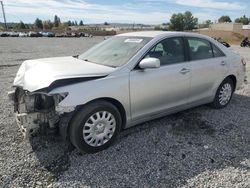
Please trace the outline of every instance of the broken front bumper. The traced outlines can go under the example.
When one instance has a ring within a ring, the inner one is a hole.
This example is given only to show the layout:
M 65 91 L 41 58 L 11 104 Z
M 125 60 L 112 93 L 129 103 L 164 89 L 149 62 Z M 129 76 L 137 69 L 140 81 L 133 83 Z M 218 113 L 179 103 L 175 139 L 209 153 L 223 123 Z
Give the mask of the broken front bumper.
M 27 138 L 38 133 L 39 131 L 42 132 L 46 131 L 46 129 L 55 129 L 59 120 L 59 115 L 56 111 L 55 109 L 54 102 L 51 101 L 53 100 L 49 100 L 39 99 L 41 98 L 41 94 L 37 95 L 27 95 L 23 90 L 17 89 L 14 91 L 8 92 L 8 96 L 10 101 L 14 102 L 14 110 L 17 124 L 20 128 L 20 129 L 24 136 L 25 137 Z M 40 103 L 38 104 L 44 108 L 38 109 L 37 108 L 37 104 L 35 103 Z M 48 101 L 53 104 L 44 104 L 42 104 L 46 102 L 48 103 L 47 101 Z
M 40 131 L 40 132 L 48 128 L 54 129 L 55 127 L 56 129 L 56 124 L 59 120 L 59 116 L 54 112 L 51 112 L 47 113 L 28 113 L 30 114 L 24 113 L 15 113 L 17 125 L 18 125 L 20 129 L 24 136 L 25 137 L 29 137 L 36 134 Z

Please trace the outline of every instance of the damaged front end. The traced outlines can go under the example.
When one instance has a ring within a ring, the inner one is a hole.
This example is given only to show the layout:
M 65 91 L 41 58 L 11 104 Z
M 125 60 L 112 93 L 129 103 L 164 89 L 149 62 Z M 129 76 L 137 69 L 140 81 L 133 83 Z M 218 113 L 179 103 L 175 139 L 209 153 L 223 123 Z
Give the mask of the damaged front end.
M 21 129 L 23 134 L 27 137 L 34 135 L 39 132 L 43 132 L 49 130 L 55 130 L 59 127 L 60 132 L 63 137 L 66 137 L 67 133 L 67 128 L 70 118 L 69 114 L 73 114 L 77 104 L 70 106 L 60 105 L 68 94 L 68 88 L 64 88 L 66 90 L 55 92 L 57 88 L 63 87 L 78 83 L 85 82 L 96 79 L 103 78 L 115 70 L 114 68 L 89 62 L 69 56 L 67 57 L 61 57 L 27 60 L 22 63 L 15 77 L 13 84 L 14 91 L 8 93 L 10 99 L 14 104 L 14 111 L 16 115 L 16 120 Z
M 15 90 L 8 93 L 9 99 L 14 102 L 14 110 L 16 118 L 16 121 L 22 132 L 26 138 L 37 134 L 38 133 L 44 133 L 53 132 L 57 130 L 59 121 L 60 120 L 60 116 L 62 112 L 58 111 L 57 107 L 60 102 L 67 96 L 67 93 L 56 94 L 52 95 L 48 95 L 47 93 L 39 92 L 31 92 L 25 91 L 21 88 L 17 87 Z

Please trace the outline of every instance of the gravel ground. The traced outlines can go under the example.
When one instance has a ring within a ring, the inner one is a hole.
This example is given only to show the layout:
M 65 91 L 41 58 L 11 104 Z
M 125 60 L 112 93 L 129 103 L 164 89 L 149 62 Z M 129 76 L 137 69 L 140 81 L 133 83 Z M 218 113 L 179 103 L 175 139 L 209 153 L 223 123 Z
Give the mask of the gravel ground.
M 221 110 L 216 110 L 203 106 L 151 121 L 123 131 L 118 137 L 117 141 L 107 150 L 94 154 L 82 154 L 71 148 L 57 136 L 49 136 L 37 137 L 30 140 L 24 140 L 14 120 L 12 106 L 7 99 L 7 93 L 10 89 L 14 77 L 20 63 L 25 60 L 35 58 L 78 54 L 104 38 L 64 39 L 52 39 L 42 38 L 36 39 L 24 38 L 0 38 L 0 102 L 0 187 L 84 187 L 88 186 L 95 187 L 181 187 L 250 187 L 250 84 L 245 83 L 244 88 L 236 92 L 229 106 Z M 250 48 L 241 48 L 233 45 L 232 49 L 238 52 L 250 62 Z M 250 77 L 250 70 L 248 66 L 248 74 Z

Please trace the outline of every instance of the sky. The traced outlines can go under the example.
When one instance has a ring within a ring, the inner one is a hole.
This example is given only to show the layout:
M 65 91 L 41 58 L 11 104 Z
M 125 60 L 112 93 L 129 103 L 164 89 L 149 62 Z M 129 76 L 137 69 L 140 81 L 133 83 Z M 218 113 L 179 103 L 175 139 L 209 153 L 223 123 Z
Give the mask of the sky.
M 113 23 L 132 23 L 155 24 L 159 24 L 168 22 L 172 14 L 181 12 L 190 11 L 192 12 L 194 16 L 198 18 L 200 23 L 209 19 L 213 21 L 217 20 L 222 15 L 229 15 L 232 20 L 243 15 L 250 17 L 250 0 L 1 0 L 4 4 L 7 22 L 18 22 L 21 20 L 27 23 L 33 23 L 37 17 L 44 20 L 53 19 L 54 15 L 58 15 L 62 21 L 73 20 L 77 20 L 78 22 L 82 19 L 85 24 L 92 23 L 102 23 L 106 22 Z M 3 17 L 0 13 L 0 22 L 3 22 Z

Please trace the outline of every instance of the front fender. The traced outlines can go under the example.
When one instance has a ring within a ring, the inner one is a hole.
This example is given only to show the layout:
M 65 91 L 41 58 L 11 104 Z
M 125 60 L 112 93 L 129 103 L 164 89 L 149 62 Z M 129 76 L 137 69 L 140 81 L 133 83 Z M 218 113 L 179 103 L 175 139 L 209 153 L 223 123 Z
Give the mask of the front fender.
M 86 81 L 65 86 L 59 87 L 51 91 L 49 94 L 60 93 L 68 92 L 68 96 L 61 101 L 58 106 L 63 108 L 64 107 L 70 107 L 74 106 L 83 105 L 93 100 L 100 98 L 111 98 L 116 100 L 120 102 L 123 106 L 128 117 L 130 117 L 130 109 L 129 86 L 129 77 L 128 73 L 124 73 L 117 76 L 109 76 L 99 79 Z

